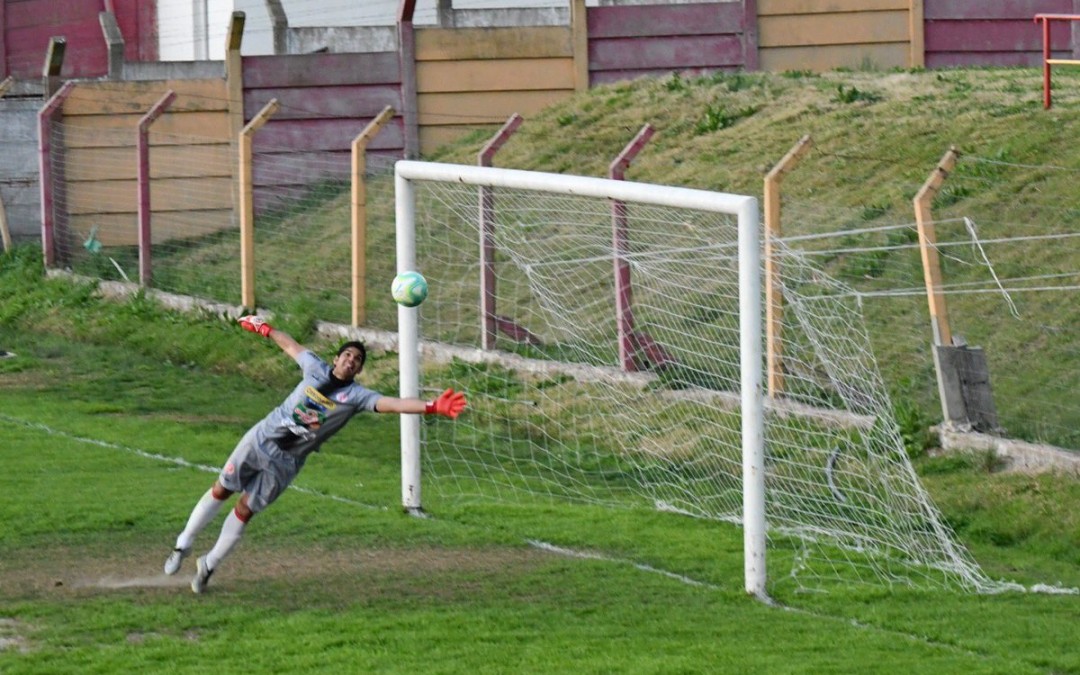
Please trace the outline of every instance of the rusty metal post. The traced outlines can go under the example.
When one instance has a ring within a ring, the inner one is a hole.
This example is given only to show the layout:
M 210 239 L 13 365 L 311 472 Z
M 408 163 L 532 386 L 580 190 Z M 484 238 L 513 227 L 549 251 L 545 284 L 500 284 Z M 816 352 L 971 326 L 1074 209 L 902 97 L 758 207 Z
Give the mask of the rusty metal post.
M 481 306 L 480 310 L 481 322 L 482 349 L 490 350 L 495 348 L 497 326 L 496 313 L 496 276 L 494 259 L 495 249 L 495 230 L 494 195 L 492 187 L 482 186 L 479 190 L 480 225 L 479 230 L 480 243 L 481 293 Z M 492 167 L 493 157 L 524 121 L 518 113 L 514 113 L 478 153 L 477 160 L 479 166 Z
M 632 300 L 631 269 L 628 261 L 629 249 L 629 239 L 626 204 L 618 200 L 612 200 L 612 226 L 613 266 L 615 281 L 616 318 L 619 360 L 620 367 L 626 372 L 635 371 L 633 339 L 634 323 Z M 655 129 L 647 123 L 609 166 L 609 178 L 623 181 L 626 170 L 631 162 L 655 133 Z

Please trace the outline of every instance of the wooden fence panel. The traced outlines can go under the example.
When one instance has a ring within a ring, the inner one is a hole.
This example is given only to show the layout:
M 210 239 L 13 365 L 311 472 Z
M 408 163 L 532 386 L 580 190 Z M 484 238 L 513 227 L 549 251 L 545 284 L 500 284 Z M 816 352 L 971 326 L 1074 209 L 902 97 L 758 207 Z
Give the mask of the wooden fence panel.
M 105 245 L 133 245 L 137 243 L 137 155 L 135 151 L 139 119 L 170 89 L 178 94 L 174 102 L 151 127 L 150 144 L 152 231 L 154 242 L 198 236 L 232 226 L 232 187 L 236 153 L 230 147 L 226 85 L 224 79 L 123 82 L 111 81 L 79 81 L 64 103 L 55 136 L 64 149 L 62 160 L 63 183 L 54 187 L 63 192 L 61 202 L 67 207 L 64 219 L 76 241 L 86 237 L 90 226 L 98 226 L 97 238 Z M 181 214 L 199 211 L 198 228 L 188 228 L 195 221 Z
M 999 0 L 993 3 L 973 2 L 962 0 L 924 0 L 925 59 L 927 68 L 939 68 L 963 66 L 1042 66 L 1042 39 L 1041 26 L 1032 20 L 1036 13 L 1072 14 L 1080 11 L 1079 3 L 1072 0 Z M 1051 27 L 1052 55 L 1057 58 L 1072 58 L 1072 28 L 1066 23 L 1058 22 Z
M 599 84 L 649 75 L 661 76 L 676 72 L 698 73 L 735 70 L 746 66 L 746 49 L 756 49 L 756 45 L 746 45 L 747 34 L 743 2 L 723 2 L 674 5 L 596 7 L 587 9 L 590 84 Z
M 417 99 L 420 151 L 424 154 L 477 128 L 495 130 L 515 112 L 526 117 L 572 95 L 575 87 L 571 28 L 562 26 L 469 28 L 457 29 L 425 28 L 415 30 L 417 69 Z
M 762 69 L 777 72 L 799 70 L 826 70 L 841 67 L 889 69 L 910 66 L 911 14 L 910 0 L 758 0 L 759 60 Z
M 254 204 L 257 215 L 283 207 L 285 201 L 302 198 L 305 189 L 326 180 L 348 180 L 352 140 L 388 105 L 400 114 L 403 109 L 400 62 L 396 52 L 364 52 L 360 53 L 327 53 L 245 57 L 243 61 L 245 123 L 271 100 L 277 99 L 281 107 L 253 137 L 253 160 Z M 404 136 L 401 118 L 396 116 L 370 141 L 369 151 L 404 154 Z

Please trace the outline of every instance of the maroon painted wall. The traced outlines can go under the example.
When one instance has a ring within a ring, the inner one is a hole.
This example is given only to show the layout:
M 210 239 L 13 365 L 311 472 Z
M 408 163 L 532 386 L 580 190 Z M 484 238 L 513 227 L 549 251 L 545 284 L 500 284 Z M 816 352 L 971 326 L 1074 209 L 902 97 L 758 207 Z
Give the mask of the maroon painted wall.
M 261 211 L 274 207 L 277 197 L 290 195 L 288 188 L 314 184 L 325 177 L 347 179 L 351 168 L 351 144 L 369 122 L 389 104 L 397 113 L 368 144 L 367 162 L 373 168 L 378 156 L 401 158 L 404 152 L 404 130 L 401 115 L 403 109 L 400 67 L 397 52 L 331 53 L 279 56 L 243 57 L 245 124 L 275 97 L 281 107 L 253 137 L 253 176 L 256 208 Z
M 966 0 L 924 0 L 924 19 L 925 67 L 932 68 L 967 66 L 1019 66 L 1042 67 L 1042 28 L 1032 19 L 1037 13 L 1080 14 L 1080 3 L 1076 0 L 997 0 L 993 2 Z M 1052 55 L 1057 58 L 1075 58 L 1073 34 L 1076 29 L 1067 22 L 1054 21 L 1051 30 Z
M 156 2 L 143 0 L 0 0 L 0 78 L 11 75 L 19 79 L 33 79 L 41 76 L 50 37 L 63 36 L 66 40 L 65 60 L 60 75 L 65 78 L 96 77 L 107 73 L 107 50 L 98 16 L 111 4 L 125 42 L 125 56 L 128 61 L 155 61 L 159 55 L 156 31 Z
M 667 75 L 674 71 L 697 73 L 756 68 L 756 17 L 745 21 L 744 14 L 756 15 L 756 3 L 751 0 L 747 2 L 707 3 L 675 5 L 593 7 L 587 9 L 590 84 L 599 84 L 648 75 Z

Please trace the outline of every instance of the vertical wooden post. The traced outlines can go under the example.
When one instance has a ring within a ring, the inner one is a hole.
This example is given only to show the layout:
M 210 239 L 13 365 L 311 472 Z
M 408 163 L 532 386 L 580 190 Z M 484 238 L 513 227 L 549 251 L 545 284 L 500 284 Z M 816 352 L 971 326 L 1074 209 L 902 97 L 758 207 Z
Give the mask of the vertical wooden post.
M 413 23 L 416 0 L 400 0 L 398 15 L 398 51 L 400 71 L 402 80 L 401 102 L 403 111 L 405 155 L 407 159 L 417 159 L 420 154 L 418 95 L 417 90 L 415 30 Z
M 909 11 L 909 68 L 919 68 L 925 66 L 925 21 L 924 0 L 910 0 Z
M 574 78 L 574 88 L 576 92 L 587 91 L 590 84 L 588 42 L 588 31 L 587 10 L 585 0 L 570 0 L 571 37 Z
M 631 277 L 631 270 L 627 258 L 629 254 L 629 237 L 625 202 L 613 199 L 612 206 L 613 267 L 615 282 L 617 331 L 619 363 L 623 371 L 630 372 L 636 370 L 634 362 L 635 349 L 632 344 L 634 329 Z M 609 178 L 623 181 L 626 170 L 631 162 L 655 133 L 655 129 L 649 124 L 645 124 L 638 133 L 609 166 Z
M 931 211 L 931 204 L 948 174 L 954 167 L 958 157 L 955 147 L 950 147 L 914 198 L 914 205 L 925 283 L 929 305 L 934 344 L 939 345 L 951 346 L 952 340 L 945 298 L 941 288 L 941 275 L 940 262 L 936 246 L 936 233 Z
M 0 194 L 0 239 L 2 242 L 4 251 L 10 251 L 13 245 L 6 217 L 6 209 L 3 200 L 2 194 Z M 14 78 L 11 76 L 6 76 L 0 83 L 0 98 L 3 98 L 6 93 L 14 84 Z M 0 59 L 4 59 L 4 54 L 0 50 Z M 0 38 L 0 47 L 2 47 L 2 38 Z M 2 13 L 0 13 L 0 18 L 2 18 Z
M 244 27 L 246 21 L 244 12 L 232 12 L 227 35 L 225 59 L 225 70 L 230 140 L 238 141 L 240 132 L 244 125 L 243 68 L 241 49 Z M 234 180 L 232 182 L 233 224 L 237 224 L 241 207 L 239 191 L 239 165 L 235 165 L 233 171 Z
M 138 194 L 138 218 L 139 278 L 141 286 L 150 287 L 152 279 L 152 253 L 149 137 L 149 127 L 176 98 L 175 92 L 169 89 L 140 120 L 138 124 L 137 150 L 138 156 L 137 172 Z
M 46 54 L 46 58 L 42 73 L 45 99 L 48 99 L 56 93 L 60 86 L 59 80 L 66 50 L 66 40 L 62 37 L 50 37 L 50 39 Z
M 279 102 L 275 97 L 263 107 L 241 131 L 238 139 L 240 176 L 239 196 L 240 200 L 240 225 L 242 293 L 241 305 L 252 310 L 256 309 L 254 287 L 254 220 L 252 154 L 252 138 L 255 131 L 262 127 L 279 108 Z
M 393 116 L 395 112 L 391 106 L 386 106 L 360 133 L 352 142 L 351 151 L 351 235 L 352 261 L 352 325 L 358 327 L 366 321 L 366 227 L 367 222 L 366 201 L 366 150 L 369 142 Z
M 795 166 L 799 160 L 813 145 L 810 135 L 804 135 L 767 174 L 764 179 L 765 232 L 764 245 L 766 323 L 766 351 L 768 395 L 770 399 L 776 398 L 784 392 L 782 331 L 783 323 L 783 301 L 782 286 L 774 242 L 782 236 L 781 201 L 780 183 L 784 174 Z
M 496 313 L 496 278 L 494 261 L 495 243 L 494 193 L 492 187 L 480 186 L 479 191 L 480 226 L 479 231 L 480 242 L 481 334 L 482 349 L 490 350 L 495 348 L 497 326 Z M 492 167 L 493 157 L 522 123 L 523 119 L 518 113 L 514 113 L 478 153 L 477 160 L 478 166 Z

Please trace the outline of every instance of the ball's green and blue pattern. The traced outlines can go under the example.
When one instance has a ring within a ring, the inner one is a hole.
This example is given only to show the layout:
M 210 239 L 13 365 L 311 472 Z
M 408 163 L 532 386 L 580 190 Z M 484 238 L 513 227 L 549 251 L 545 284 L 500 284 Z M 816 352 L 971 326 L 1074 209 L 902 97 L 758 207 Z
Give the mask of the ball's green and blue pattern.
M 424 301 L 428 293 L 428 283 L 419 272 L 409 271 L 397 275 L 392 282 L 391 290 L 394 300 L 401 305 L 407 307 L 415 307 Z

